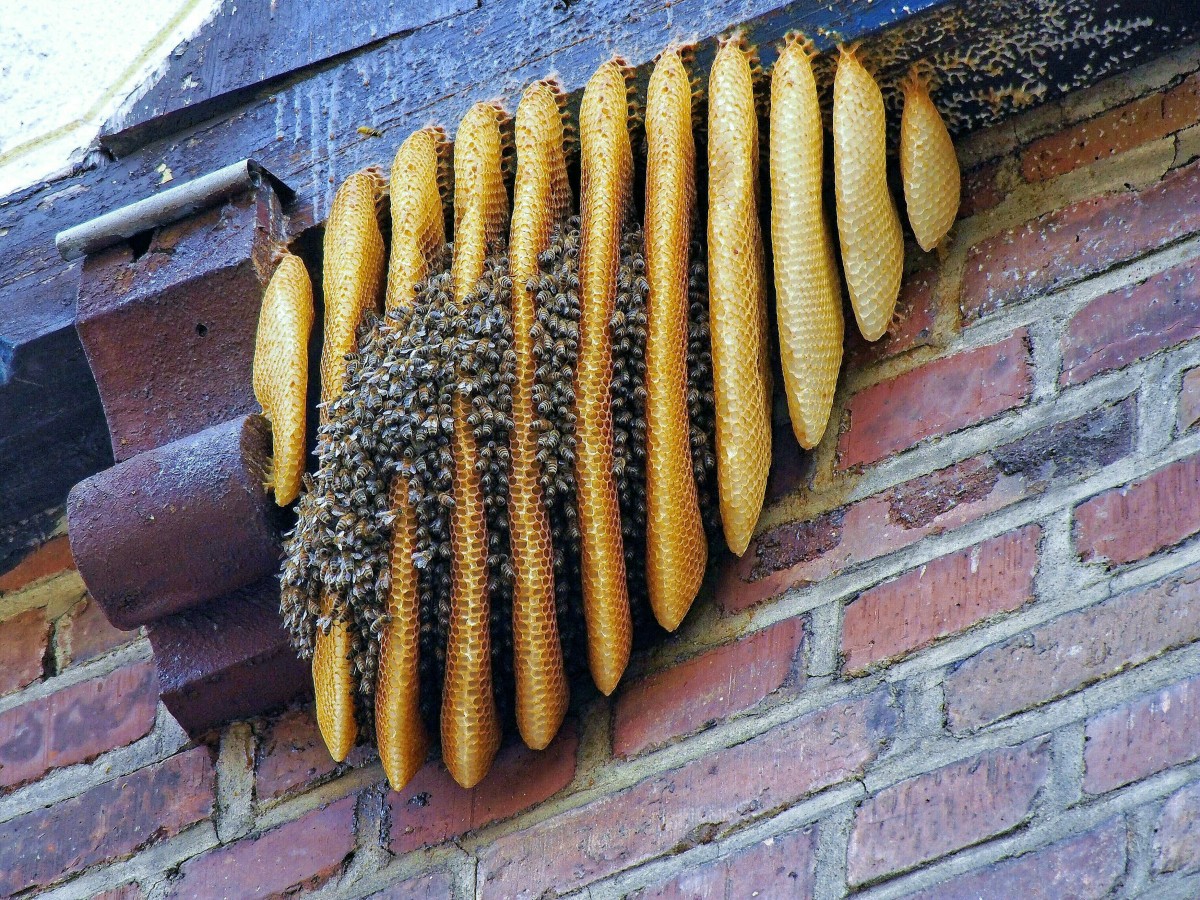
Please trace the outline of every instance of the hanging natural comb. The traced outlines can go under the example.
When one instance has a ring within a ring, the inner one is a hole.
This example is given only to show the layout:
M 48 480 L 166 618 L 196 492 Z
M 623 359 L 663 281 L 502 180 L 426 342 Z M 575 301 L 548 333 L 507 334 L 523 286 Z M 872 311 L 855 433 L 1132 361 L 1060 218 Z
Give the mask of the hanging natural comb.
M 615 307 L 622 227 L 629 212 L 632 175 L 632 154 L 628 128 L 629 106 L 626 68 L 614 59 L 601 65 L 585 87 L 580 113 L 582 246 L 580 253 L 581 310 L 580 345 L 576 384 L 577 424 L 577 481 L 582 575 L 590 668 L 596 685 L 606 696 L 614 690 L 628 662 L 631 645 L 631 627 L 619 504 L 613 473 L 613 441 L 610 396 L 612 377 L 612 337 L 608 328 Z
M 838 230 L 847 285 L 859 329 L 868 341 L 880 339 L 891 322 L 903 274 L 903 240 L 898 215 L 886 181 L 886 130 L 884 100 L 878 85 L 859 60 L 856 47 L 842 48 L 834 84 L 833 119 L 834 164 Z
M 660 625 L 671 632 L 679 626 L 699 590 L 707 560 L 707 543 L 700 513 L 691 456 L 687 401 L 688 255 L 695 202 L 695 148 L 691 125 L 692 87 L 678 49 L 669 49 L 659 58 L 649 83 L 646 110 L 646 252 L 649 301 L 646 352 L 646 443 L 647 551 L 645 564 L 650 604 Z
M 585 86 L 579 115 L 580 215 L 574 215 L 567 170 L 575 146 L 559 86 L 543 80 L 525 90 L 513 126 L 497 106 L 476 103 L 463 118 L 452 150 L 436 128 L 414 133 L 395 154 L 390 195 L 379 171 L 350 176 L 336 196 L 325 234 L 325 341 L 316 469 L 305 480 L 281 576 L 283 619 L 301 653 L 312 656 L 318 720 L 331 754 L 340 761 L 361 733 L 374 734 L 388 780 L 397 790 L 418 771 L 436 734 L 450 775 L 467 787 L 484 777 L 508 728 L 535 749 L 551 742 L 568 711 L 568 680 L 587 669 L 603 694 L 616 689 L 636 640 L 679 627 L 703 582 L 709 542 L 723 532 L 734 553 L 746 551 L 763 503 L 773 440 L 765 258 L 759 211 L 759 70 L 753 49 L 738 34 L 721 44 L 708 77 L 706 112 L 689 71 L 689 50 L 669 48 L 658 58 L 639 112 L 629 71 L 618 59 L 604 63 Z M 810 44 L 789 35 L 771 74 L 769 151 L 773 270 L 784 381 L 795 438 L 809 448 L 826 435 L 844 340 L 840 284 L 823 198 L 823 130 Z M 883 105 L 874 81 L 850 49 L 842 53 L 834 88 L 834 179 L 845 276 L 861 330 L 873 340 L 888 326 L 901 274 L 903 235 L 886 183 Z M 297 478 L 291 427 L 303 389 L 275 372 L 301 370 L 305 347 L 303 265 L 286 259 L 264 297 L 254 383 L 276 430 L 276 487 L 286 496 L 281 467 Z M 900 156 L 911 221 L 921 243 L 942 240 L 956 204 L 950 191 L 933 189 L 953 157 L 921 84 L 911 82 Z M 645 128 L 645 235 L 635 216 L 633 135 L 640 135 Z M 378 213 L 386 197 L 391 213 L 385 314 L 378 315 L 385 255 Z M 453 195 L 453 249 L 446 243 L 445 210 Z M 696 159 L 696 135 L 705 138 L 706 158 Z M 513 187 L 513 217 L 508 221 L 507 176 Z M 696 178 L 707 179 L 707 196 L 696 196 Z
M 305 265 L 299 257 L 284 253 L 264 293 L 258 324 L 253 367 L 253 389 L 272 430 L 272 456 L 268 488 L 273 488 L 278 506 L 289 506 L 299 494 L 304 471 L 306 447 L 306 400 L 308 380 L 307 348 L 314 316 L 312 285 Z
M 567 709 L 568 696 L 555 603 L 554 557 L 548 512 L 540 482 L 541 468 L 536 455 L 539 425 L 534 399 L 535 372 L 534 337 L 538 258 L 549 246 L 553 228 L 566 220 L 572 206 L 564 153 L 562 98 L 556 84 L 539 81 L 527 89 L 517 109 L 515 132 L 517 164 L 508 257 L 513 281 L 513 318 L 516 377 L 513 393 L 513 426 L 510 436 L 509 517 L 514 576 L 513 595 L 513 627 L 517 725 L 523 739 L 533 749 L 543 749 L 557 733 Z
M 824 134 L 815 78 L 810 59 L 810 50 L 797 35 L 788 36 L 771 75 L 770 174 L 772 197 L 771 228 L 782 372 L 793 431 L 801 447 L 814 448 L 823 437 L 829 418 L 842 357 L 844 327 L 840 283 L 822 197 Z
M 708 203 L 709 295 L 716 408 L 717 473 L 722 523 L 728 547 L 739 557 L 746 551 L 763 503 L 771 457 L 771 379 L 768 356 L 764 256 L 758 211 L 759 140 L 751 56 L 740 34 L 722 43 L 710 73 L 708 125 Z

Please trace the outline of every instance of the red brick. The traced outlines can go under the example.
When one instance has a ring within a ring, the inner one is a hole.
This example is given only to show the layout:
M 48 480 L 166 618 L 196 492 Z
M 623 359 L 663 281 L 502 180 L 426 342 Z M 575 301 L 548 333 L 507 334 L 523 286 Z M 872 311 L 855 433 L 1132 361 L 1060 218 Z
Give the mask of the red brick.
M 1035 798 L 1045 782 L 1049 768 L 1049 742 L 1043 739 L 1015 748 L 994 750 L 893 785 L 862 803 L 856 811 L 848 849 L 848 882 L 855 887 L 911 868 L 1013 829 L 1031 814 Z
M 12 569 L 0 576 L 0 595 L 18 590 L 52 575 L 74 568 L 67 536 L 63 535 L 50 540 L 32 552 Z
M 1084 791 L 1099 794 L 1141 779 L 1175 765 L 1192 761 L 1200 756 L 1200 675 L 1103 713 L 1087 721 L 1085 732 L 1085 762 Z
M 1200 455 L 1185 458 L 1162 468 L 1140 480 L 1105 492 L 1082 503 L 1075 508 L 1074 538 L 1077 550 L 1084 561 L 1102 561 L 1112 564 L 1122 564 L 1136 561 L 1177 544 L 1200 531 Z
M 925 346 L 932 343 L 937 311 L 934 293 L 937 282 L 938 269 L 931 268 L 911 273 L 905 276 L 896 307 L 898 321 L 890 328 L 885 336 L 874 342 L 867 342 L 855 327 L 847 330 L 847 365 L 860 368 L 882 361 L 918 346 Z
M 1131 590 L 1092 607 L 1067 614 L 986 649 L 962 663 L 945 678 L 944 686 L 948 723 L 955 733 L 986 725 L 1011 714 L 1057 698 L 1153 658 L 1173 648 L 1200 640 L 1200 564 L 1154 585 Z
M 1179 126 L 1164 116 L 1164 94 L 1156 93 L 1107 112 L 1097 117 L 1032 142 L 1022 155 L 1022 172 L 1026 180 L 1033 182 L 1046 180 L 1094 163 L 1171 134 Z
M 180 876 L 171 886 L 169 896 L 177 898 L 203 898 L 226 897 L 251 898 L 274 896 L 294 888 L 313 889 L 336 873 L 355 846 L 355 813 L 356 795 L 351 795 L 266 832 L 239 840 L 192 858 L 181 866 Z
M 1034 598 L 1033 581 L 1038 562 L 1039 526 L 1031 525 L 935 560 L 863 593 L 845 609 L 842 638 L 844 669 L 857 675 L 876 662 L 898 658 L 932 644 L 935 640 L 964 630 L 988 617 L 1018 609 Z
M 964 219 L 995 207 L 1005 198 L 1006 192 L 1001 188 L 997 177 L 1001 166 L 1001 160 L 993 160 L 962 173 L 962 184 L 961 199 L 958 218 Z
M 1176 129 L 1185 128 L 1200 121 L 1200 73 L 1194 73 L 1166 94 L 1164 100 L 1164 118 L 1173 124 Z
M 1072 317 L 1062 338 L 1063 367 L 1059 380 L 1062 385 L 1081 383 L 1101 373 L 1122 368 L 1153 354 L 1193 339 L 1200 335 L 1200 260 L 1192 260 L 1161 273 L 1143 283 L 1095 298 Z
M 1156 185 L 1137 191 L 1124 191 L 1080 201 L 983 240 L 969 250 L 964 269 L 961 306 L 965 322 L 976 320 L 1006 305 L 1021 302 L 1100 271 L 1177 240 L 1200 227 L 1200 162 L 1177 169 Z
M 535 752 L 517 742 L 502 749 L 489 775 L 475 788 L 466 790 L 456 784 L 441 763 L 429 763 L 419 771 L 401 792 L 389 792 L 390 822 L 390 849 L 399 855 L 423 847 L 438 844 L 530 808 L 546 800 L 570 784 L 575 772 L 578 738 L 574 725 L 568 724 L 545 751 Z
M 1178 432 L 1183 432 L 1193 427 L 1200 419 L 1200 368 L 1193 368 L 1184 374 L 1181 381 L 1177 426 Z
M 1003 860 L 980 870 L 953 878 L 936 886 L 909 896 L 906 900 L 1008 900 L 1018 896 L 1024 900 L 1059 900 L 1068 896 L 1074 900 L 1099 900 L 1110 896 L 1124 875 L 1126 866 L 1126 832 L 1124 820 L 1117 817 L 1094 830 L 1012 859 Z
M 0 713 L 0 787 L 10 787 L 39 778 L 53 768 L 85 762 L 108 750 L 124 746 L 148 734 L 154 725 L 158 698 L 157 683 L 153 661 L 145 661 L 115 671 L 106 676 L 79 683 Z
M 445 900 L 454 896 L 453 879 L 444 872 L 428 872 L 389 887 L 369 896 L 366 900 Z
M 212 814 L 214 804 L 212 763 L 207 750 L 201 746 L 144 769 L 97 786 L 78 796 L 18 817 L 0 825 L 0 895 L 7 896 L 20 890 L 47 886 L 88 867 L 128 857 L 150 843 L 170 837 Z
M 1049 487 L 1052 482 L 1083 478 L 1127 455 L 1133 449 L 1137 410 L 1131 397 L 1068 421 L 1045 426 L 1014 442 L 830 512 L 772 528 L 753 540 L 747 553 L 738 560 L 728 554 L 720 564 L 715 600 L 725 611 L 737 611 L 777 595 L 790 588 L 819 581 L 871 559 L 902 549 L 929 535 L 947 532 Z
M 900 717 L 883 690 L 863 699 L 844 702 L 801 716 L 735 747 L 714 751 L 680 769 L 651 777 L 635 785 L 496 840 L 479 852 L 479 889 L 483 896 L 537 897 L 549 889 L 568 885 L 573 889 L 667 853 L 714 840 L 755 817 L 790 805 L 816 791 L 861 774 L 894 734 Z
M 361 765 L 376 757 L 373 751 L 362 745 L 352 749 L 345 763 L 340 765 L 331 758 L 318 729 L 314 715 L 313 705 L 289 709 L 267 724 L 258 744 L 256 755 L 256 795 L 259 800 L 272 800 L 313 785 L 340 770 Z
M 1001 343 L 961 352 L 929 363 L 859 392 L 848 401 L 846 425 L 839 437 L 837 466 L 842 469 L 869 464 L 911 447 L 931 437 L 953 433 L 1025 404 L 1032 387 L 1032 373 L 1027 331 L 1020 331 Z
M 119 887 L 108 890 L 94 896 L 91 900 L 140 900 L 144 895 L 139 885 L 135 882 L 130 882 Z
M 50 626 L 41 609 L 32 609 L 0 622 L 0 695 L 8 694 L 27 686 L 42 676 L 44 671 L 44 660 L 49 640 Z
M 722 646 L 638 681 L 623 690 L 616 704 L 614 728 L 614 753 L 620 757 L 632 757 L 650 747 L 658 746 L 749 708 L 786 684 L 798 689 L 804 680 L 801 649 L 805 633 L 804 620 L 796 618 L 780 622 L 733 643 Z
M 816 829 L 810 826 L 804 830 L 770 838 L 733 854 L 693 868 L 661 884 L 632 894 L 631 900 L 689 900 L 696 898 L 757 897 L 769 898 L 811 897 L 815 889 Z
M 1193 784 L 1172 795 L 1165 804 L 1156 823 L 1154 835 L 1154 871 L 1158 874 L 1200 870 L 1200 784 Z
M 136 630 L 124 631 L 111 626 L 96 602 L 86 597 L 66 616 L 60 619 L 56 631 L 56 639 L 64 664 L 72 665 L 98 657 L 136 639 L 140 633 Z

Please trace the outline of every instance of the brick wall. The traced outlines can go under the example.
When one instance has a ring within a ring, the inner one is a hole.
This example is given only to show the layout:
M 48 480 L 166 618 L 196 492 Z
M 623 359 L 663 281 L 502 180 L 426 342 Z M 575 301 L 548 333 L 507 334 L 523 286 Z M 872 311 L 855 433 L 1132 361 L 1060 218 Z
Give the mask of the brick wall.
M 375 754 L 361 749 L 336 767 L 321 748 L 310 707 L 230 725 L 194 746 L 159 705 L 146 640 L 109 629 L 88 602 L 59 536 L 0 579 L 0 895 L 29 886 L 52 897 L 246 897 L 313 889 L 330 898 L 542 895 L 590 886 L 590 897 L 866 896 L 873 898 L 1200 896 L 1200 381 L 1200 47 L 1190 49 L 973 137 L 960 146 L 968 186 L 963 218 L 945 258 L 913 258 L 897 330 L 878 346 L 852 345 L 829 437 L 811 456 L 802 455 L 782 425 L 770 503 L 746 558 L 721 561 L 708 594 L 675 638 L 640 658 L 611 702 L 578 687 L 569 727 L 540 755 L 509 746 L 484 784 L 465 792 L 431 764 L 400 795 L 387 792 Z

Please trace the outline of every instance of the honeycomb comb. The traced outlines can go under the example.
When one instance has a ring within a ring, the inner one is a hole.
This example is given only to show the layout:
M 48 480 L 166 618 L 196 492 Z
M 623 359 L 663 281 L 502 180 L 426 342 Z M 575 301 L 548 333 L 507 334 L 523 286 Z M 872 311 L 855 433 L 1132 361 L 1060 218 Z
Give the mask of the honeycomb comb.
M 759 155 L 758 129 L 751 59 L 740 35 L 723 42 L 711 69 L 709 86 L 708 145 L 709 178 L 708 221 L 710 313 L 716 416 L 717 478 L 722 524 L 728 546 L 739 557 L 747 548 L 763 504 L 771 455 L 771 382 L 767 346 L 767 320 L 764 280 L 764 253 L 757 206 Z
M 700 589 L 707 559 L 707 546 L 692 467 L 687 399 L 688 290 L 689 248 L 695 199 L 695 145 L 691 127 L 692 87 L 678 49 L 666 50 L 655 65 L 648 87 L 645 122 L 647 143 L 645 249 L 649 290 L 646 356 L 647 587 L 651 606 L 659 624 L 669 631 L 676 630 Z
M 613 472 L 613 438 L 611 408 L 612 354 L 610 325 L 614 311 L 621 230 L 628 212 L 632 175 L 632 152 L 628 129 L 629 105 L 626 68 L 612 59 L 601 65 L 586 84 L 580 111 L 581 187 L 581 228 L 580 281 L 581 321 L 576 389 L 577 413 L 577 452 L 576 473 L 583 590 L 590 670 L 597 686 L 606 696 L 613 692 L 628 662 L 632 636 L 618 497 Z
M 770 160 L 772 199 L 771 226 L 780 354 L 793 433 L 802 447 L 813 448 L 820 442 L 828 423 L 842 357 L 844 329 L 840 284 L 828 226 L 823 208 L 822 181 L 824 136 L 816 83 L 809 54 L 802 39 L 790 34 L 773 68 L 771 85 Z

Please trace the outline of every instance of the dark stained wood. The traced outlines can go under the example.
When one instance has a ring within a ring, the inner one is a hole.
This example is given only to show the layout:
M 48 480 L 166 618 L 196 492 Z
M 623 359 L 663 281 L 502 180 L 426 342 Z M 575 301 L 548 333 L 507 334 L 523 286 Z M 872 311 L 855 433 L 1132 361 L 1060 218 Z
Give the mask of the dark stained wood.
M 268 181 L 222 204 L 157 229 L 145 253 L 135 258 L 127 243 L 87 256 L 79 290 L 77 327 L 103 402 L 114 458 L 118 462 L 211 426 L 260 409 L 251 389 L 252 363 L 260 304 L 281 238 L 281 214 L 277 196 Z
M 156 84 L 132 106 L 120 112 L 102 131 L 103 144 L 121 156 L 157 137 L 180 130 L 240 104 L 257 91 L 289 75 L 318 64 L 329 64 L 341 56 L 476 7 L 478 0 L 348 0 L 314 3 L 302 0 L 227 0 L 212 19 L 191 42 L 186 43 Z

